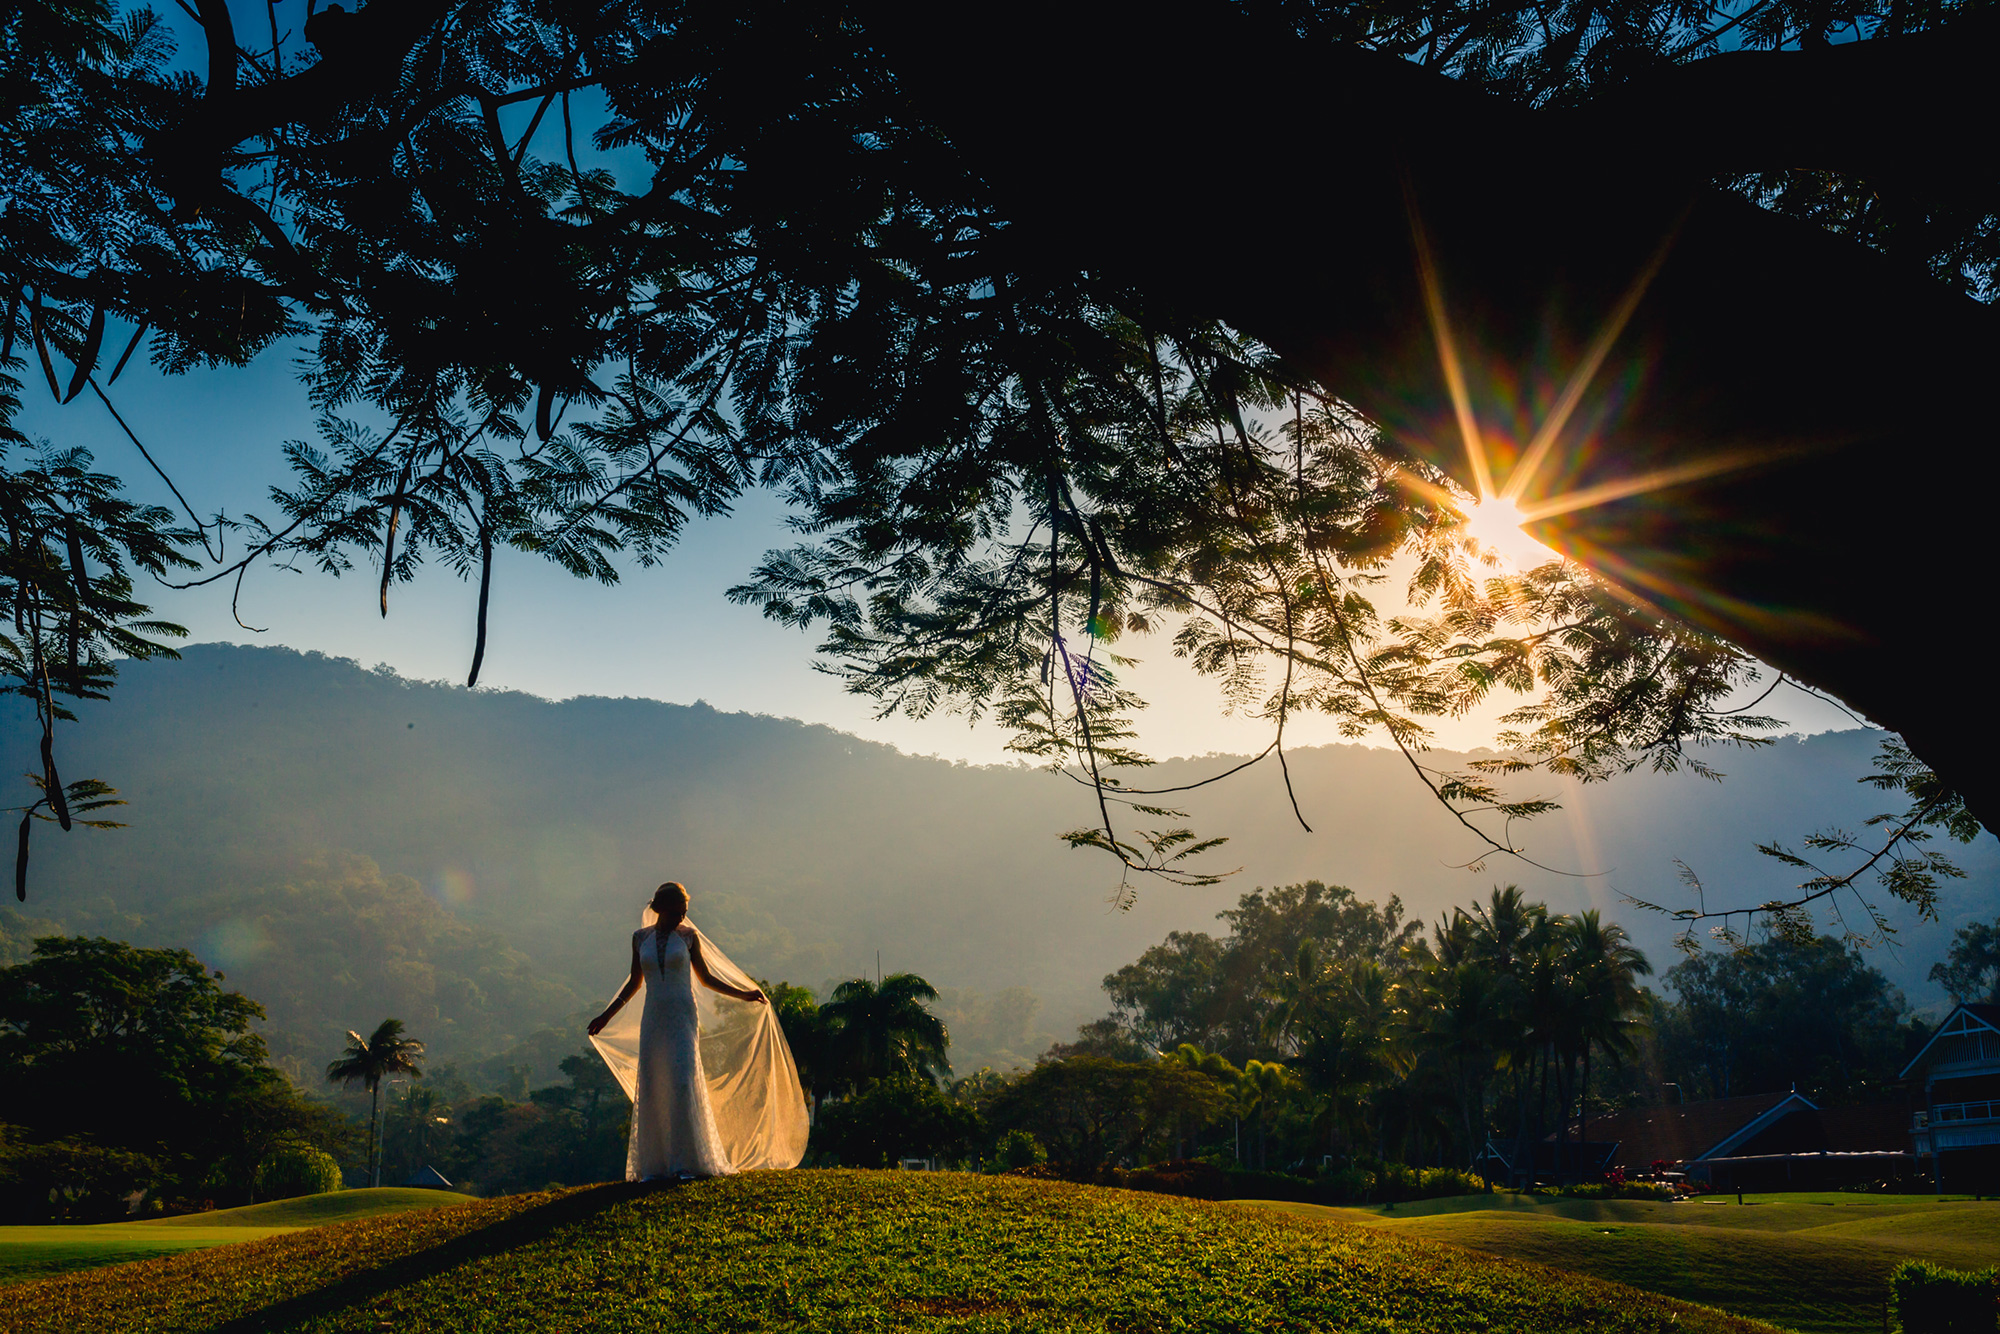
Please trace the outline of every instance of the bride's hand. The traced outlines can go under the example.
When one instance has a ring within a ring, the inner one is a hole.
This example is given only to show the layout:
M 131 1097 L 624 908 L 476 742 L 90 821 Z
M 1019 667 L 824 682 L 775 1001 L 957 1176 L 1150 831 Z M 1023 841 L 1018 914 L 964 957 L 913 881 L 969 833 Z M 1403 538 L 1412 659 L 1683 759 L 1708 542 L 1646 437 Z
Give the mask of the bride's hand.
M 768 997 L 760 990 L 750 990 L 743 995 L 743 999 L 749 1002 L 756 1003 L 769 1004 Z
M 588 1036 L 594 1037 L 598 1035 L 606 1025 L 609 1017 L 601 1014 L 591 1020 L 587 1027 Z

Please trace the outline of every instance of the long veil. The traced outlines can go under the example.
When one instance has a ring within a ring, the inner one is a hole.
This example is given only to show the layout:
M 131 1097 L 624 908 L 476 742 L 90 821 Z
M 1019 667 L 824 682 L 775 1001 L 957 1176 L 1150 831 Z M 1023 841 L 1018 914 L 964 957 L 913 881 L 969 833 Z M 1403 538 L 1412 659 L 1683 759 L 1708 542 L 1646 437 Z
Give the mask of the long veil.
M 713 991 L 696 980 L 694 988 L 700 1027 L 700 1051 L 717 1130 L 734 1169 L 794 1168 L 804 1157 L 809 1130 L 807 1103 L 788 1044 L 772 1005 L 738 1000 Z M 635 1098 L 644 996 L 643 986 L 592 1041 L 629 1098 Z M 705 962 L 717 982 L 747 990 L 759 985 L 695 927 Z M 649 906 L 642 917 L 642 928 L 655 925 L 656 916 Z

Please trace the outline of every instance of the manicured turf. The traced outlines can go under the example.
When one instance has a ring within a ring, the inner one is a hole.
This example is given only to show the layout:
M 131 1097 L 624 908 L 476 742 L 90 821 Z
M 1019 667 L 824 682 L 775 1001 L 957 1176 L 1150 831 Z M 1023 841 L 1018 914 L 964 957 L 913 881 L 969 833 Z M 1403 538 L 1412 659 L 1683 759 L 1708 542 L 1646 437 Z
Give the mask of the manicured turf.
M 1508 1331 L 1512 1334 L 1760 1334 L 1751 1321 L 1563 1273 L 1425 1243 L 1379 1227 L 1334 1227 L 1280 1213 L 1055 1183 L 949 1174 L 794 1171 L 670 1186 L 611 1185 L 523 1196 L 318 1228 L 233 1246 L 13 1287 L 8 1293 L 9 1330 L 280 1331 L 737 1331 L 1351 1331 L 1355 1334 Z
M 1403 1236 L 1419 1237 L 1546 1264 L 1721 1308 L 1809 1334 L 1868 1334 L 1881 1329 L 1888 1273 L 1905 1259 L 1928 1259 L 1954 1268 L 1974 1269 L 2000 1263 L 2000 1204 L 1916 1196 L 1748 1195 L 1739 1207 L 1734 1196 L 1677 1204 L 1631 1201 L 1557 1201 L 1521 1195 L 1477 1196 L 1370 1209 L 1336 1209 L 1268 1202 L 1261 1207 L 1338 1222 L 1359 1222 Z
M 0 1227 L 0 1285 L 207 1247 L 243 1242 L 321 1224 L 470 1202 L 471 1197 L 445 1192 L 397 1188 L 381 1188 L 337 1192 L 246 1207 L 143 1222 L 77 1226 Z
M 113 1224 L 86 1226 L 0 1226 L 0 1286 L 214 1246 L 253 1240 L 293 1229 L 218 1228 L 214 1229 L 183 1228 L 169 1231 L 152 1225 Z
M 450 1192 L 415 1188 L 383 1187 L 339 1191 L 203 1213 L 182 1215 L 139 1225 L 160 1228 L 275 1227 L 306 1227 L 421 1209 L 427 1209 L 474 1202 L 475 1197 Z

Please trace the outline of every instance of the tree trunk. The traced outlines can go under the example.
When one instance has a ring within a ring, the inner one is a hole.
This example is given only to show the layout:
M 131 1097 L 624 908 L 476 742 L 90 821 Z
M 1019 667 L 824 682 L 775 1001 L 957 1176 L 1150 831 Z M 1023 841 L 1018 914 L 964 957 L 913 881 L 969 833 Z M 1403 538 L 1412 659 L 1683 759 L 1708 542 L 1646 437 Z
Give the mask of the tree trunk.
M 1585 349 L 1641 274 L 1652 274 L 1622 334 L 1585 390 L 1548 470 L 1572 491 L 1681 469 L 1665 504 L 1631 499 L 1580 508 L 1534 524 L 1533 534 L 1900 732 L 1990 828 L 2000 828 L 2000 712 L 1964 710 L 1949 658 L 1909 626 L 1958 624 L 1964 595 L 1951 578 L 1894 578 L 1859 532 L 1924 531 L 1926 572 L 1984 568 L 1991 541 L 1979 524 L 1934 524 L 1930 489 L 1856 484 L 1905 459 L 1971 495 L 2000 491 L 1988 390 L 2000 343 L 1995 313 L 1920 271 L 1710 185 L 1731 172 L 1805 164 L 1870 173 L 1914 153 L 1937 171 L 1991 171 L 1994 136 L 1937 135 L 1936 126 L 1980 124 L 1992 25 L 1983 15 L 1916 37 L 1874 39 L 1823 52 L 1732 53 L 1694 61 L 1574 110 L 1530 111 L 1388 54 L 1300 36 L 1218 0 L 1025 4 L 870 12 L 870 30 L 910 98 L 938 120 L 1007 211 L 1025 264 L 1067 274 L 1092 266 L 1137 309 L 1216 314 L 1259 339 L 1467 484 L 1475 483 L 1429 318 L 1429 295 L 1441 294 L 1467 374 L 1461 402 L 1480 425 L 1518 433 L 1515 386 L 1563 384 L 1578 357 L 1551 359 L 1549 348 Z M 1248 136 L 1294 161 L 1334 154 L 1339 170 L 1298 177 L 1287 209 L 1165 207 L 1186 163 L 1232 161 Z M 1227 68 L 1261 72 L 1254 113 L 1180 116 L 1171 135 L 1131 136 L 1132 107 L 1172 107 Z M 1021 87 L 1062 87 L 1063 97 L 1022 100 Z M 1937 158 L 1946 142 L 1977 168 Z M 1739 461 L 1721 468 L 1721 441 Z
M 369 1149 L 369 1183 L 371 1187 L 379 1185 L 378 1128 L 379 1082 L 370 1085 L 371 1103 Z
M 1565 1053 L 1555 1062 L 1555 1075 L 1557 1087 L 1558 1123 L 1555 1134 L 1555 1159 L 1554 1166 L 1558 1184 L 1562 1184 L 1567 1166 L 1567 1145 L 1569 1130 L 1569 1105 L 1568 1058 Z
M 1548 1044 L 1544 1044 L 1540 1053 L 1540 1070 L 1534 1131 L 1537 1142 L 1541 1138 L 1542 1128 L 1546 1123 L 1546 1115 L 1549 1082 L 1551 1074 L 1551 1057 L 1552 1047 Z
M 1532 1173 L 1533 1153 L 1533 1142 L 1530 1132 L 1529 1111 L 1530 1107 L 1529 1090 L 1533 1082 L 1534 1053 L 1526 1053 L 1521 1066 L 1517 1071 L 1516 1087 L 1517 1107 L 1517 1136 L 1514 1156 L 1518 1171 L 1524 1152 L 1527 1156 L 1526 1171 Z M 1510 1174 L 1509 1186 L 1514 1185 Z
M 1590 1153 L 1588 1131 L 1588 1099 L 1591 1069 L 1591 1044 L 1587 1041 L 1584 1047 L 1582 1066 L 1582 1077 L 1579 1101 L 1579 1137 L 1580 1155 L 1585 1166 L 1588 1162 Z

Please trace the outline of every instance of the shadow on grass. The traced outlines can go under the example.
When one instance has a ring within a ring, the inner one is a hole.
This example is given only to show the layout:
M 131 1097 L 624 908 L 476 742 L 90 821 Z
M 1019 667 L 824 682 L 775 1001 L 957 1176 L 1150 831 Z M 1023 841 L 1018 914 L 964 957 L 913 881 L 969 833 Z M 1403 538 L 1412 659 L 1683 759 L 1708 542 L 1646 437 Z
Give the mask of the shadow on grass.
M 620 1182 L 579 1190 L 425 1250 L 239 1316 L 210 1328 L 208 1334 L 259 1334 L 368 1303 L 394 1290 L 433 1279 L 464 1263 L 532 1244 L 559 1230 L 583 1222 L 615 1206 L 669 1187 L 657 1184 Z

